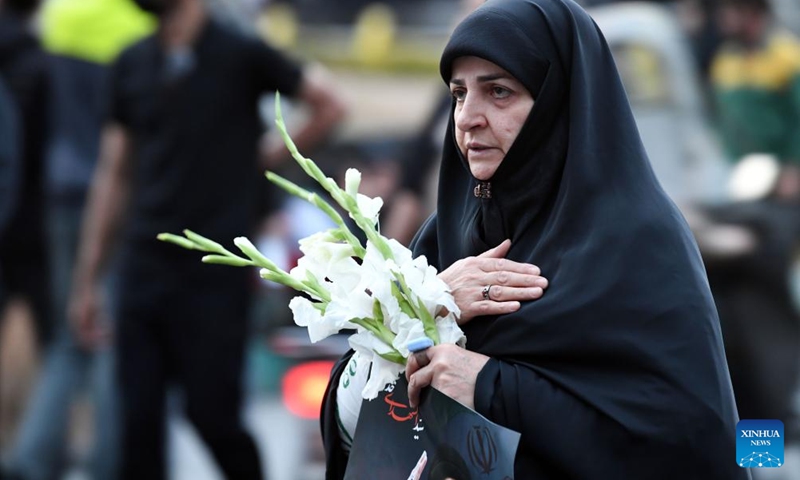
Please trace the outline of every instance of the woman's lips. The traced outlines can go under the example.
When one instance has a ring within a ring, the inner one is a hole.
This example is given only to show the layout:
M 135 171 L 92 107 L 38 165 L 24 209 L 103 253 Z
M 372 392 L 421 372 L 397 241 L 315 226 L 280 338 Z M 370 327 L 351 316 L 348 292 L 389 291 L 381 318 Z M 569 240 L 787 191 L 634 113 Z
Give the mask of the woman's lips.
M 468 158 L 478 157 L 482 157 L 494 153 L 495 148 L 486 145 L 478 144 L 468 144 Z

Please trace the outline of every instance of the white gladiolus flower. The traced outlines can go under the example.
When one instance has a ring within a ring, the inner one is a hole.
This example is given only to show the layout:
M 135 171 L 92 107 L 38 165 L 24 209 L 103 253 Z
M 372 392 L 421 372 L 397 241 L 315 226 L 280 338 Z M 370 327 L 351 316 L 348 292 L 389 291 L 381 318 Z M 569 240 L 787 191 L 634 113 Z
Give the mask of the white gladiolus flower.
M 372 367 L 368 381 L 362 393 L 362 397 L 368 400 L 376 398 L 379 393 L 385 389 L 387 385 L 394 384 L 397 380 L 399 376 L 404 370 L 404 366 L 387 360 L 375 354 L 372 360 Z
M 396 316 L 390 317 L 387 323 L 390 329 L 397 334 L 393 342 L 393 346 L 403 357 L 408 358 L 409 352 L 407 346 L 408 342 L 425 336 L 423 323 L 417 319 L 413 319 L 404 313 L 400 311 Z
M 337 333 L 346 326 L 344 323 L 337 323 L 325 318 L 317 308 L 315 308 L 309 300 L 300 296 L 296 296 L 290 301 L 289 306 L 292 312 L 295 323 L 299 326 L 307 328 L 311 342 L 315 343 L 333 334 Z
M 354 248 L 350 245 L 336 239 L 331 230 L 316 233 L 304 238 L 299 241 L 299 249 L 306 256 L 322 263 L 334 263 L 344 258 L 350 258 L 355 256 Z
M 367 332 L 358 332 L 349 338 L 350 346 L 365 358 L 370 359 L 372 366 L 369 379 L 362 393 L 362 398 L 369 400 L 376 398 L 379 393 L 384 390 L 388 384 L 393 384 L 404 370 L 404 366 L 384 359 L 374 352 L 383 353 L 389 353 L 391 348 Z
M 289 272 L 292 277 L 299 281 L 305 281 L 309 274 L 315 278 L 321 284 L 329 289 L 335 288 L 350 291 L 360 281 L 359 264 L 354 260 L 355 252 L 351 245 L 339 241 L 331 235 L 331 231 L 325 231 L 310 236 L 300 240 L 300 249 L 305 255 L 298 260 L 298 265 Z
M 389 262 L 385 259 L 374 244 L 367 242 L 366 252 L 362 260 L 361 271 L 362 277 L 361 284 L 372 292 L 372 296 L 377 299 L 383 304 L 390 302 L 396 303 L 397 299 L 392 295 L 391 286 L 394 280 L 392 273 L 389 268 Z
M 385 263 L 375 249 L 368 246 L 366 255 L 360 266 L 354 261 L 341 271 L 333 272 L 329 288 L 332 298 L 325 315 L 334 315 L 337 319 L 344 317 L 348 320 L 356 318 L 372 318 L 374 301 L 378 300 L 381 304 L 386 306 L 391 314 L 400 310 L 396 300 L 391 292 L 392 277 L 385 267 Z
M 460 310 L 456 304 L 447 284 L 438 277 L 435 268 L 427 264 L 427 260 L 424 256 L 420 256 L 412 261 L 399 265 L 400 271 L 405 279 L 408 288 L 418 296 L 423 302 L 427 310 L 434 315 L 440 307 L 444 307 L 457 316 L 460 315 Z
M 354 168 L 350 168 L 346 170 L 345 179 L 345 190 L 348 195 L 356 199 L 358 194 L 358 189 L 360 185 L 361 181 L 361 172 Z
M 313 249 L 316 245 L 328 243 L 336 243 L 337 241 L 336 237 L 334 234 L 334 228 L 321 231 L 312 233 L 312 234 L 299 240 L 300 250 L 304 252 L 309 249 Z
M 391 249 L 393 260 L 395 264 L 400 265 L 405 264 L 412 261 L 413 259 L 411 250 L 396 240 L 394 239 L 387 239 L 387 243 Z M 425 259 L 424 255 L 422 258 Z
M 370 220 L 373 226 L 377 224 L 380 210 L 383 205 L 383 201 L 381 197 L 372 198 L 359 193 L 356 198 L 358 207 L 364 217 Z
M 352 329 L 354 326 L 348 323 L 351 319 L 370 318 L 373 314 L 373 300 L 367 293 L 354 290 L 351 295 L 334 295 L 331 300 L 326 309 L 325 318 L 336 324 L 341 325 L 349 324 Z
M 440 336 L 440 342 L 443 344 L 455 344 L 465 348 L 466 342 L 466 337 L 457 323 L 455 315 L 451 312 L 446 316 L 437 318 L 436 321 L 437 330 Z
M 346 170 L 344 190 L 323 173 L 314 162 L 301 156 L 289 137 L 278 110 L 278 127 L 292 155 L 305 172 L 323 188 L 337 204 L 331 204 L 318 193 L 307 190 L 272 172 L 266 175 L 271 181 L 296 197 L 306 201 L 336 227 L 307 236 L 299 241 L 299 248 L 303 255 L 288 273 L 244 237 L 235 238 L 234 243 L 247 258 L 228 251 L 220 244 L 188 230 L 184 231 L 185 238 L 166 233 L 159 235 L 159 239 L 208 253 L 204 261 L 239 266 L 259 266 L 263 278 L 281 283 L 306 295 L 293 297 L 289 304 L 296 324 L 307 329 L 310 340 L 315 342 L 346 329 L 355 329 L 348 342 L 359 354 L 371 362 L 370 376 L 362 392 L 362 398 L 373 399 L 389 384 L 393 384 L 404 369 L 408 342 L 429 335 L 434 342 L 464 345 L 466 340 L 456 321 L 460 311 L 446 285 L 424 256 L 413 258 L 412 252 L 398 241 L 380 236 L 377 226 L 383 201 L 380 197 L 370 198 L 358 192 L 362 177 L 361 172 L 353 168 Z M 349 230 L 339 209 L 345 209 L 369 240 L 364 244 Z M 447 315 L 441 318 L 435 315 L 446 311 Z

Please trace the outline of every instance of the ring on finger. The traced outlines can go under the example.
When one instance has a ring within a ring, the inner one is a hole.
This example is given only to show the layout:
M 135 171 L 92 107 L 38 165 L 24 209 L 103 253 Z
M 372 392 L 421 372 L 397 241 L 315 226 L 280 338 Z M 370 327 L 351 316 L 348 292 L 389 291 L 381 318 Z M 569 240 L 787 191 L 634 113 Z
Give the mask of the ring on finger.
M 492 285 L 490 284 L 485 286 L 484 286 L 481 293 L 484 300 L 491 300 L 490 293 L 490 292 Z
M 428 349 L 413 353 L 416 361 L 420 368 L 422 368 L 426 366 L 430 363 L 430 359 L 427 353 L 427 350 Z

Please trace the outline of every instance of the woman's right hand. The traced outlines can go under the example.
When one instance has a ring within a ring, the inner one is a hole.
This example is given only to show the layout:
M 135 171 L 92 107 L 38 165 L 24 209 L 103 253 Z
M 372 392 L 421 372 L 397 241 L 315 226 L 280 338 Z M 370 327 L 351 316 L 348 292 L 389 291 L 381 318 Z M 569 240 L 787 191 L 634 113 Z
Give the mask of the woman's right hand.
M 447 283 L 461 312 L 458 324 L 464 324 L 476 316 L 505 314 L 519 310 L 521 301 L 539 299 L 548 285 L 547 279 L 542 277 L 539 267 L 531 264 L 514 262 L 505 258 L 511 246 L 511 241 L 506 239 L 503 243 L 475 257 L 468 257 L 457 261 L 439 274 L 439 278 Z

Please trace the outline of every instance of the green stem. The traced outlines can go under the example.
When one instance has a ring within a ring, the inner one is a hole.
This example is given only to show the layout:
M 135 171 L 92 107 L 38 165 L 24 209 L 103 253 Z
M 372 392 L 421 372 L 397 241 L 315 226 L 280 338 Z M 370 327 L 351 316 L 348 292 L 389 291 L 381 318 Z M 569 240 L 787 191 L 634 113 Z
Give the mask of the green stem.
M 393 341 L 396 335 L 389 330 L 382 322 L 378 322 L 373 319 L 365 318 L 356 318 L 349 321 L 352 323 L 361 326 L 373 334 L 386 345 L 394 350 Z
M 298 281 L 289 275 L 282 271 L 276 272 L 264 268 L 259 272 L 261 278 L 281 284 L 291 288 L 297 291 L 304 292 L 317 297 L 321 299 L 316 292 L 312 290 L 302 282 Z
M 392 259 L 394 258 L 390 247 L 386 241 L 375 229 L 372 225 L 370 220 L 363 216 L 357 208 L 358 215 L 354 215 L 354 220 L 356 224 L 365 234 L 368 240 L 376 246 L 384 259 Z
M 418 318 L 422 323 L 427 336 L 433 340 L 435 345 L 440 344 L 440 338 L 435 323 L 434 319 L 425 307 L 422 301 L 418 299 L 417 303 L 409 301 L 409 305 L 414 311 L 412 318 Z M 412 299 L 414 296 L 407 284 L 402 274 L 396 271 L 394 275 L 401 295 L 407 299 Z
M 223 255 L 232 254 L 220 244 L 207 238 L 188 229 L 184 229 L 183 234 L 190 240 L 195 243 L 198 249 L 212 253 L 217 253 Z
M 224 265 L 241 267 L 250 266 L 254 266 L 254 263 L 250 260 L 235 256 L 211 254 L 210 255 L 206 255 L 201 258 L 203 263 Z
M 365 250 L 358 239 L 348 229 L 342 216 L 337 212 L 333 206 L 321 198 L 318 194 L 308 191 L 288 180 L 272 172 L 267 172 L 266 175 L 269 180 L 289 193 L 305 200 L 321 210 L 340 228 L 344 240 L 354 248 L 355 253 L 359 258 L 363 258 L 365 254 Z
M 308 288 L 322 300 L 327 303 L 331 302 L 331 297 L 329 291 L 322 286 L 316 277 L 308 271 L 306 271 L 306 278 L 303 282 Z
M 392 293 L 394 297 L 398 300 L 399 306 L 402 312 L 403 312 L 411 318 L 416 318 L 416 314 L 413 308 L 408 300 L 400 290 L 396 282 L 392 282 Z
M 247 237 L 238 237 L 234 239 L 234 243 L 245 255 L 251 259 L 256 266 L 262 267 L 274 271 L 282 271 L 276 264 L 262 254 L 252 243 Z
M 299 186 L 287 179 L 273 172 L 266 172 L 266 176 L 268 180 L 280 187 L 289 193 L 303 199 L 319 208 L 331 218 L 335 224 L 342 226 L 345 224 L 344 220 L 332 206 L 323 200 L 315 193 L 305 189 Z
M 188 239 L 180 236 L 169 233 L 161 233 L 157 235 L 157 239 L 163 241 L 175 244 L 183 248 L 191 250 L 197 250 L 195 243 Z

